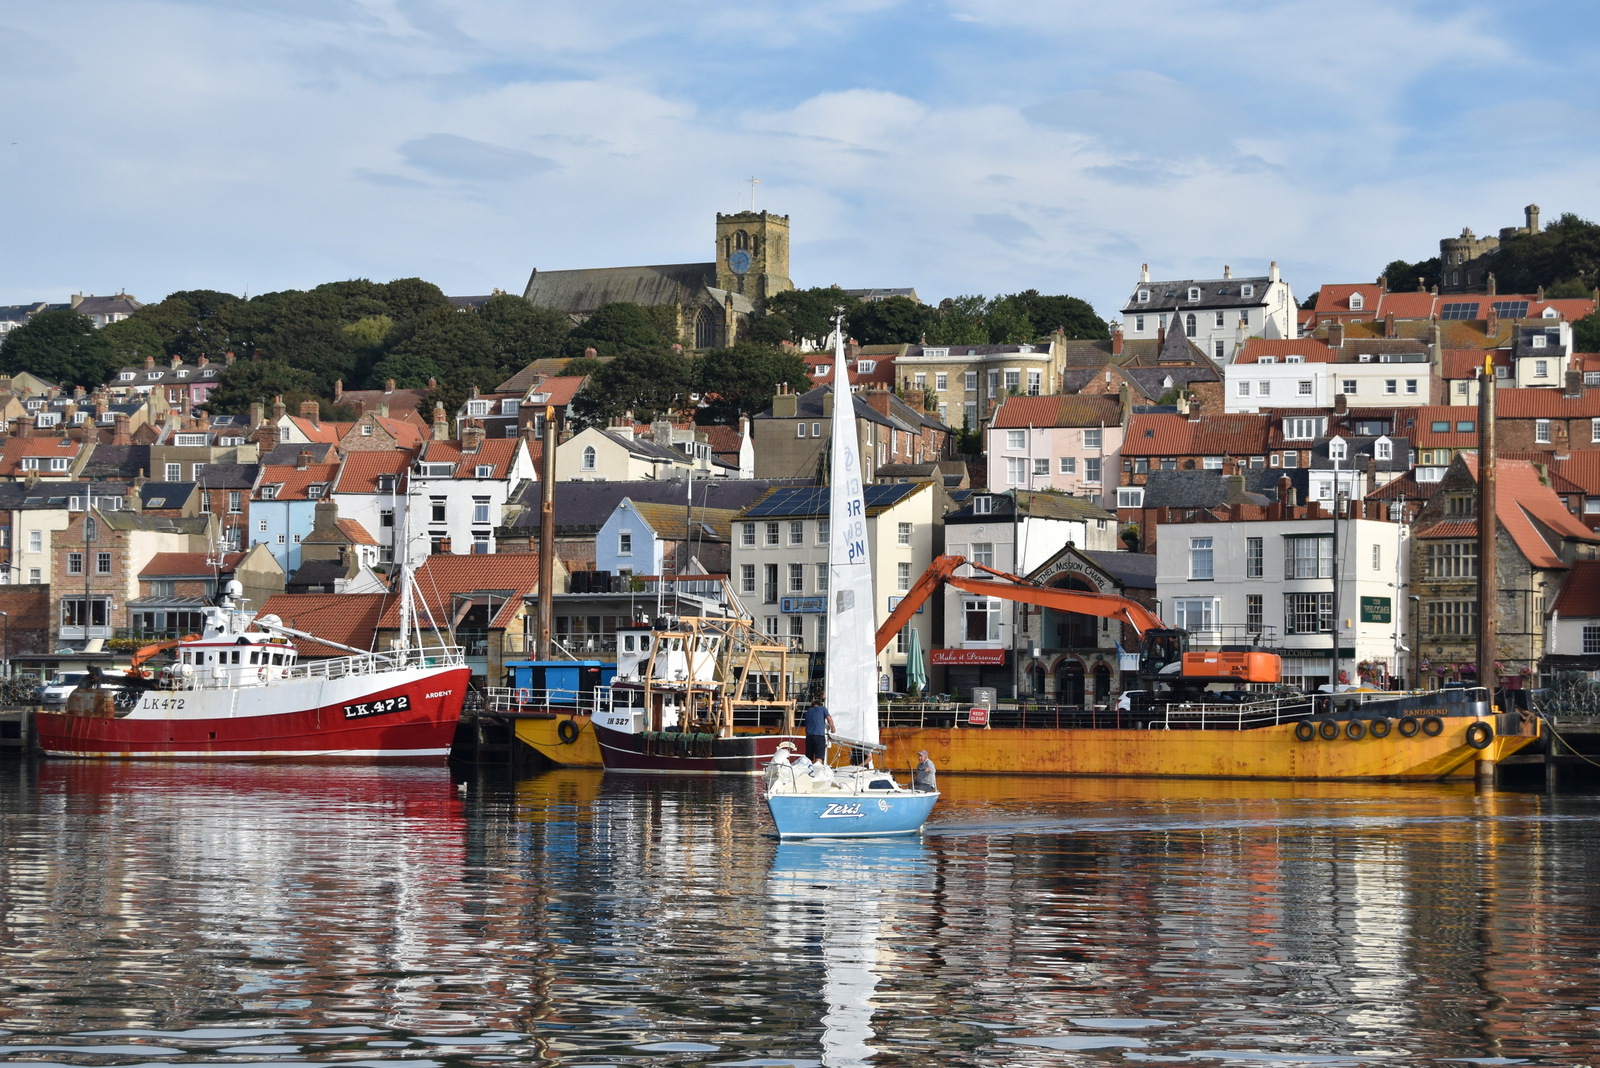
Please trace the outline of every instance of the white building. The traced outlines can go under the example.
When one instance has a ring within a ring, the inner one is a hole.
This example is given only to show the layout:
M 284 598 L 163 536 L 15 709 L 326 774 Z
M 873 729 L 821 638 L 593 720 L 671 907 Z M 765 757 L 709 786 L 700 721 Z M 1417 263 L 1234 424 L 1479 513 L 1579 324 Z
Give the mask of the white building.
M 1390 675 L 1406 678 L 1403 644 L 1409 575 L 1408 528 L 1399 523 L 1362 519 L 1338 519 L 1336 552 L 1334 518 L 1227 522 L 1163 524 L 1157 547 L 1157 597 L 1167 624 L 1190 631 L 1192 645 L 1201 648 L 1254 643 L 1257 639 L 1284 655 L 1284 682 L 1308 690 L 1328 682 L 1337 670 L 1349 682 L 1357 681 L 1359 664 L 1383 664 Z
M 1141 267 L 1140 280 L 1123 309 L 1123 332 L 1126 339 L 1155 338 L 1168 328 L 1180 330 L 1218 365 L 1227 363 L 1248 338 L 1285 339 L 1297 336 L 1297 310 L 1289 285 L 1281 279 L 1274 260 L 1267 276 L 1235 278 L 1227 266 L 1221 279 L 1151 281 L 1147 263 Z
M 467 427 L 460 440 L 433 440 L 425 443 L 411 468 L 407 483 L 407 557 L 416 567 L 432 553 L 483 554 L 495 552 L 495 531 L 502 523 L 504 506 L 512 495 L 537 476 L 522 438 L 486 439 L 480 428 Z
M 393 562 L 399 532 L 405 528 L 408 472 L 415 454 L 407 449 L 349 453 L 341 465 L 333 493 L 340 518 L 357 521 L 377 542 L 376 558 L 382 563 Z
M 1433 404 L 1433 376 L 1427 351 L 1361 351 L 1355 345 L 1347 352 L 1318 338 L 1279 340 L 1250 339 L 1223 371 L 1225 411 L 1246 413 L 1279 408 L 1333 407 L 1339 395 L 1349 407 L 1420 407 Z
M 785 487 L 773 489 L 738 514 L 733 524 L 730 579 L 745 610 L 766 634 L 789 639 L 797 648 L 808 652 L 825 651 L 828 535 L 828 490 L 824 487 Z M 865 485 L 867 533 L 873 569 L 875 619 L 880 626 L 931 562 L 936 550 L 936 495 L 930 482 Z M 930 602 L 878 657 L 880 676 L 892 688 L 903 691 L 910 628 L 917 631 L 923 651 L 932 648 L 934 608 Z

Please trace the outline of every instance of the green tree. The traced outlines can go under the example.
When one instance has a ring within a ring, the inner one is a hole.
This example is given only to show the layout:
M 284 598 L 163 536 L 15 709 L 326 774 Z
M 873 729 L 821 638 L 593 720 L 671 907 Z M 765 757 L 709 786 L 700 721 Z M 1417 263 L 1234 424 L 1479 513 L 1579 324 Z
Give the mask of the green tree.
M 706 406 L 697 410 L 696 421 L 705 424 L 736 424 L 741 415 L 754 415 L 769 406 L 778 383 L 787 382 L 803 391 L 810 381 L 806 362 L 793 352 L 751 342 L 741 342 L 729 348 L 711 350 L 694 362 L 695 389 L 705 398 Z
M 847 295 L 837 285 L 800 290 L 788 290 L 769 297 L 766 304 L 767 316 L 752 323 L 752 341 L 770 344 L 786 341 L 798 343 L 808 340 L 818 345 L 832 332 L 834 316 L 843 308 L 848 335 L 854 337 L 852 322 L 861 310 L 861 302 Z
M 855 304 L 849 318 L 849 330 L 852 337 L 863 345 L 890 344 L 913 344 L 920 341 L 926 320 L 931 313 L 930 309 L 907 297 L 893 296 L 880 301 L 865 301 Z
M 989 332 L 984 320 L 987 303 L 982 295 L 969 295 L 943 299 L 927 327 L 927 338 L 931 345 L 976 345 L 989 343 Z
M 217 388 L 209 397 L 206 406 L 207 411 L 216 414 L 246 415 L 252 403 L 271 404 L 275 396 L 282 396 L 291 413 L 297 411 L 300 401 L 316 398 L 319 391 L 316 376 L 280 360 L 254 358 L 238 360 L 223 371 Z
M 1572 213 L 1565 213 L 1536 234 L 1518 234 L 1503 241 L 1491 261 L 1491 269 L 1495 275 L 1498 291 L 1504 293 L 1533 293 L 1541 286 L 1548 287 L 1560 282 L 1577 281 L 1587 290 L 1600 284 L 1600 227 Z
M 582 323 L 573 328 L 563 343 L 563 354 L 573 358 L 583 357 L 587 348 L 595 348 L 597 356 L 612 356 L 661 348 L 677 341 L 661 330 L 652 315 L 640 305 L 615 301 L 601 306 Z
M 1573 323 L 1573 339 L 1574 351 L 1589 353 L 1600 352 L 1600 313 L 1593 313 Z
M 1442 265 L 1438 256 L 1419 261 L 1411 262 L 1400 259 L 1391 262 L 1384 267 L 1382 274 L 1390 291 L 1397 292 L 1410 292 L 1419 287 L 1426 289 L 1437 283 Z
M 988 342 L 995 344 L 1010 344 L 1023 343 L 1034 340 L 1036 333 L 1025 303 L 1014 297 L 996 297 L 988 302 L 984 310 L 982 320 Z
M 692 363 L 682 354 L 660 345 L 650 349 L 638 349 L 624 352 L 591 374 L 587 385 L 574 399 L 570 412 L 577 423 L 593 426 L 602 426 L 630 411 L 635 420 L 646 422 L 688 404 L 687 395 L 692 387 Z
M 113 351 L 115 367 L 142 366 L 147 358 L 153 358 L 159 363 L 165 363 L 167 354 L 160 335 L 150 323 L 135 316 L 106 325 L 100 332 Z
M 48 380 L 69 386 L 78 385 L 93 388 L 105 383 L 117 366 L 117 356 L 109 342 L 95 329 L 91 320 L 69 309 L 40 312 L 9 333 L 0 347 L 0 368 L 10 375 L 26 371 Z
M 1109 326 L 1087 301 L 1066 295 L 1040 295 L 1037 290 L 1029 289 L 1016 294 L 1011 299 L 1025 311 L 1032 325 L 1034 338 L 1041 340 L 1060 328 L 1068 339 L 1107 339 L 1110 335 Z
M 522 298 L 500 293 L 492 297 L 478 313 L 500 351 L 500 362 L 515 371 L 537 360 L 559 357 L 571 326 L 570 321 L 565 314 L 554 309 L 535 306 Z
M 438 286 L 418 278 L 395 279 L 380 287 L 382 300 L 389 312 L 397 321 L 406 322 L 425 318 L 446 310 L 456 310 Z

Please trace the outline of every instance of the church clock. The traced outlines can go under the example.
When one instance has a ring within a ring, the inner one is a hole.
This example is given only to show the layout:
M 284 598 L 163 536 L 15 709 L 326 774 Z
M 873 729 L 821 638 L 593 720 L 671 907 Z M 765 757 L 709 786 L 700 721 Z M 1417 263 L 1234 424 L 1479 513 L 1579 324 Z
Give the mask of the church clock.
M 729 267 L 734 273 L 742 276 L 748 272 L 751 266 L 751 257 L 748 251 L 740 249 L 732 252 L 728 258 Z

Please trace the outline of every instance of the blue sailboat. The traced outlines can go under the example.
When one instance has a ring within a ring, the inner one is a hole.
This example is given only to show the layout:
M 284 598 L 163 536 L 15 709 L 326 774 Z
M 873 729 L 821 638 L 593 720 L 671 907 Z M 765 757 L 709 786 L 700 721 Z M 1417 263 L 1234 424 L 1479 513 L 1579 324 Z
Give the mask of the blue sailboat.
M 889 772 L 870 767 L 870 755 L 884 751 L 879 738 L 878 695 L 873 590 L 856 423 L 843 346 L 842 316 L 836 322 L 831 445 L 829 574 L 825 698 L 835 721 L 836 733 L 829 736 L 831 753 L 838 746 L 868 759 L 868 766 L 812 764 L 781 751 L 764 772 L 767 804 L 780 837 L 875 837 L 919 833 L 939 798 L 937 791 L 906 790 Z

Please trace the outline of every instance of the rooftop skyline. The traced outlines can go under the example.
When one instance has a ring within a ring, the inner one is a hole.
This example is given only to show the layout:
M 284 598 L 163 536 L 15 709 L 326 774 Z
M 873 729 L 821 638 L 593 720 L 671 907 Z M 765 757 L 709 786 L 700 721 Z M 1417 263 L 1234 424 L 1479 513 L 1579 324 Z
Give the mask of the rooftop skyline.
M 1475 3 L 1150 3 L 1140 7 L 961 0 L 671 5 L 405 0 L 156 0 L 134 6 L 97 0 L 73 6 L 8 4 L 0 13 L 0 177 L 12 198 L 0 304 L 125 290 L 148 302 L 188 287 L 254 294 L 353 277 L 426 277 L 454 295 L 523 290 L 529 271 L 711 260 L 712 216 L 750 203 L 792 217 L 791 273 L 797 285 L 914 286 L 922 299 L 1033 288 L 1083 297 L 1114 318 L 1147 261 L 1155 279 L 1261 274 L 1275 258 L 1300 300 L 1324 282 L 1370 281 L 1389 259 L 1433 256 L 1442 236 L 1521 225 L 1523 204 L 1596 217 L 1584 46 L 1598 19 L 1574 0 L 1535 0 L 1513 7 Z

